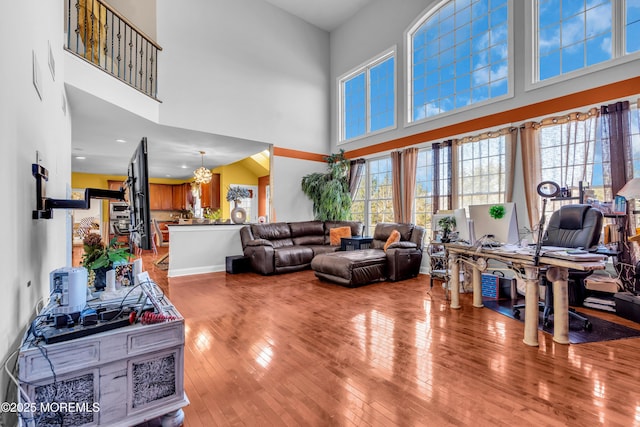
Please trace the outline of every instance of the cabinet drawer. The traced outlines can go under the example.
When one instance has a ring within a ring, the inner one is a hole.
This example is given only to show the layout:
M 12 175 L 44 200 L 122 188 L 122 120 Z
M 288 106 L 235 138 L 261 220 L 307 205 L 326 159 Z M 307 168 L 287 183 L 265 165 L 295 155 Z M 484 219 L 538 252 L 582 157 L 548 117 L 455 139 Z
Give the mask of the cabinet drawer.
M 56 375 L 74 371 L 90 366 L 95 366 L 100 360 L 100 343 L 97 341 L 92 341 L 74 346 L 72 350 L 73 356 L 70 355 L 70 348 L 66 345 L 55 348 L 52 346 L 47 347 L 45 351 L 46 358 L 39 349 L 33 349 L 28 352 L 23 353 L 20 357 L 20 379 L 29 382 L 41 379 L 52 377 L 52 366 L 54 367 Z
M 164 348 L 175 345 L 182 345 L 184 342 L 184 326 L 182 321 L 176 321 L 165 324 L 160 328 L 154 328 L 133 334 L 128 335 L 128 354 L 135 354 Z

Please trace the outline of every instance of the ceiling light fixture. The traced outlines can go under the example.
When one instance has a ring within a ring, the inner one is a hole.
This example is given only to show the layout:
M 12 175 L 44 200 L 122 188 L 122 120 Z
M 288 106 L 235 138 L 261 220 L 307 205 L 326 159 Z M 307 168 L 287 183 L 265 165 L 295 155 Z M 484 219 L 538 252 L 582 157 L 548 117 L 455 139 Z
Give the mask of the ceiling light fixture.
M 204 158 L 205 152 L 200 151 L 202 158 L 202 166 L 194 171 L 195 182 L 199 184 L 206 184 L 212 181 L 212 174 L 210 170 L 204 167 Z

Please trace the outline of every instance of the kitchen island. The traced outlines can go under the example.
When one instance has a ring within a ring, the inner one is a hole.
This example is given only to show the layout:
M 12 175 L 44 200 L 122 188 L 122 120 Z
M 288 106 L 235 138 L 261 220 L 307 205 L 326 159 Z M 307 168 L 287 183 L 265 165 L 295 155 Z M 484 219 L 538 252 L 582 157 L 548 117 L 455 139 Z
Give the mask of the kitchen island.
M 243 255 L 240 237 L 240 229 L 247 224 L 194 224 L 168 224 L 170 237 L 168 277 L 174 277 L 222 271 L 226 270 L 226 256 Z

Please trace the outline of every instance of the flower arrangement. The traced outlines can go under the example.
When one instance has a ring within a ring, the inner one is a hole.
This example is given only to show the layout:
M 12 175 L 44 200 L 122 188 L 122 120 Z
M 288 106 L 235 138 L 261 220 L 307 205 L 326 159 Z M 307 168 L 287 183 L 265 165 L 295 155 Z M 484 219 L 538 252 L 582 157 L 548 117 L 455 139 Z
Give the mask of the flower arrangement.
M 236 202 L 244 198 L 250 198 L 250 194 L 249 189 L 238 186 L 230 186 L 227 191 L 226 200 L 230 202 L 232 201 Z
M 116 245 L 117 239 L 115 236 L 109 243 L 109 245 L 104 245 L 102 238 L 99 234 L 94 233 L 90 233 L 83 239 L 84 253 L 80 264 L 90 270 L 94 270 L 105 267 L 112 268 L 115 263 L 125 263 L 129 261 L 130 253 L 126 247 L 120 247 Z

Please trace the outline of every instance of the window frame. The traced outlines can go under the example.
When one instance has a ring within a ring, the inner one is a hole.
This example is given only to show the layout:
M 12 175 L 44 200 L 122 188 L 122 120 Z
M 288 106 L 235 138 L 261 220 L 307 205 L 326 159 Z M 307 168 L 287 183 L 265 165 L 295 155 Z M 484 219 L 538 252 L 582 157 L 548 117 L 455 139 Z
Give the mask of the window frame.
M 507 8 L 507 21 L 508 25 L 507 34 L 507 82 L 508 88 L 505 94 L 444 112 L 417 120 L 413 120 L 413 89 L 412 85 L 413 77 L 413 47 L 412 38 L 416 31 L 436 12 L 447 3 L 456 0 L 441 0 L 422 11 L 419 15 L 405 31 L 404 36 L 405 70 L 404 74 L 406 87 L 404 93 L 405 98 L 404 113 L 404 127 L 408 127 L 415 126 L 463 112 L 480 108 L 514 97 L 514 78 L 515 74 L 514 69 L 514 31 L 513 27 L 514 15 L 514 11 L 513 0 L 506 0 Z
M 337 78 L 337 86 L 338 126 L 337 145 L 348 143 L 364 138 L 392 130 L 397 128 L 398 94 L 398 65 L 397 46 L 395 45 L 361 64 Z M 393 122 L 390 126 L 373 131 L 370 131 L 371 121 L 371 109 L 369 93 L 370 91 L 370 70 L 376 66 L 381 64 L 390 58 L 394 58 L 393 65 Z M 365 74 L 365 130 L 364 134 L 352 137 L 347 139 L 345 125 L 345 109 L 344 105 L 345 97 L 344 85 L 348 80 L 364 72 Z
M 540 81 L 538 79 L 539 67 L 537 34 L 538 30 L 538 0 L 526 0 L 525 39 L 525 56 L 527 63 L 525 67 L 525 92 L 555 84 L 568 81 L 574 78 L 584 76 L 640 59 L 640 50 L 628 54 L 624 53 L 626 48 L 626 4 L 627 0 L 612 0 L 612 58 L 608 60 Z

